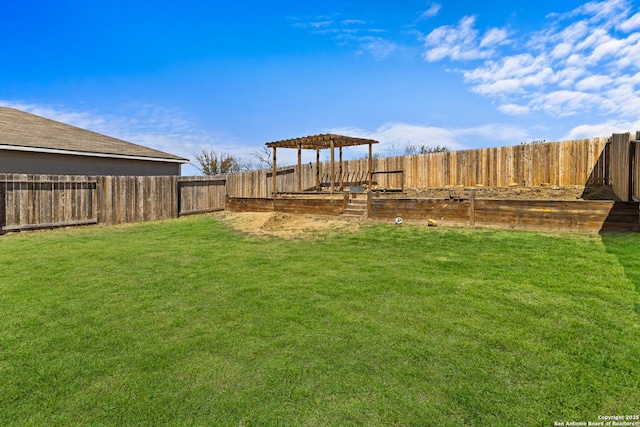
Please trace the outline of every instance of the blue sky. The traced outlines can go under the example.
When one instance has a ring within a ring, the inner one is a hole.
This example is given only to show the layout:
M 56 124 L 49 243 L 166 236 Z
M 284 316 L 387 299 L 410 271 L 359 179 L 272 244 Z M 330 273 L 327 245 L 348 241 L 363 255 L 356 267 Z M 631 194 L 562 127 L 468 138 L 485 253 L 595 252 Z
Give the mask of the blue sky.
M 36 1 L 25 0 L 4 3 L 0 21 L 0 104 L 190 158 L 199 147 L 212 148 L 249 160 L 266 142 L 322 133 L 336 133 L 377 139 L 382 143 L 375 148 L 380 155 L 394 154 L 407 144 L 445 145 L 453 149 L 514 145 L 533 140 L 551 141 L 606 136 L 612 133 L 640 130 L 640 9 L 636 0 L 514 2 L 510 1 L 305 1 L 128 1 L 93 2 L 84 0 Z M 281 158 L 294 162 L 295 152 L 286 149 Z M 183 167 L 183 175 L 196 173 L 192 167 Z

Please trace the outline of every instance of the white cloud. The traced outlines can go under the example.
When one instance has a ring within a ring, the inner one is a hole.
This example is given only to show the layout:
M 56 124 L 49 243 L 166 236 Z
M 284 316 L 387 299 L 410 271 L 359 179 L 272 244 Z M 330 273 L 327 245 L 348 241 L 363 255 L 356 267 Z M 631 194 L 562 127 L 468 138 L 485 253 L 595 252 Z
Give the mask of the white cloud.
M 640 28 L 640 13 L 636 13 L 631 17 L 617 26 L 618 29 L 625 32 L 630 32 Z
M 508 145 L 513 145 L 522 140 L 529 138 L 528 132 L 524 129 L 518 126 L 498 124 L 494 124 L 477 127 L 453 130 L 460 137 L 465 138 L 480 138 L 494 143 L 493 146 L 495 146 L 495 142 L 500 141 Z
M 601 90 L 603 89 L 603 87 L 611 83 L 613 81 L 610 77 L 603 75 L 592 75 L 585 78 L 575 84 L 575 88 L 580 91 Z
M 553 71 L 548 64 L 547 58 L 543 56 L 534 57 L 530 54 L 523 54 L 507 57 L 500 61 L 487 61 L 484 66 L 464 73 L 464 80 L 473 84 L 472 90 L 477 93 L 488 96 L 496 96 L 500 97 L 513 94 L 524 94 L 527 87 L 539 87 L 556 78 Z
M 504 29 L 492 28 L 484 35 L 480 43 L 480 47 L 490 47 L 499 45 L 504 44 L 507 40 L 508 36 L 508 32 Z
M 640 27 L 640 13 L 630 7 L 628 0 L 589 1 L 568 13 L 549 15 L 547 24 L 540 31 L 522 35 L 516 40 L 510 40 L 506 30 L 495 29 L 488 31 L 480 41 L 473 17 L 464 17 L 457 26 L 438 27 L 427 38 L 424 54 L 426 61 L 449 59 L 475 59 L 483 62 L 461 71 L 465 81 L 473 92 L 494 99 L 502 113 L 523 115 L 532 112 L 543 112 L 553 117 L 565 117 L 587 111 L 605 116 L 615 114 L 627 119 L 640 114 L 640 81 L 636 78 L 640 69 L 640 33 L 634 30 Z
M 524 106 L 515 104 L 505 104 L 498 107 L 499 111 L 503 112 L 504 114 L 516 116 L 526 115 L 530 112 L 530 108 L 528 106 Z
M 472 91 L 481 95 L 489 96 L 493 96 L 497 95 L 501 96 L 514 94 L 525 93 L 521 80 L 513 78 L 511 79 L 505 79 L 479 84 L 473 87 Z
M 293 23 L 293 26 L 299 28 L 304 28 L 318 30 L 332 26 L 335 22 L 331 19 L 326 17 L 317 17 L 313 20 L 303 21 L 298 21 Z
M 344 25 L 362 25 L 366 24 L 366 21 L 358 19 L 348 19 L 341 21 L 341 24 Z
M 555 117 L 562 117 L 571 116 L 588 109 L 593 106 L 603 102 L 602 96 L 578 91 L 562 90 L 552 92 L 538 95 L 529 105 L 533 110 L 541 111 Z
M 621 20 L 621 15 L 628 13 L 629 8 L 626 0 L 607 0 L 603 1 L 591 1 L 576 10 L 590 17 L 591 22 L 605 21 L 610 24 Z
M 555 73 L 557 83 L 560 88 L 568 88 L 573 86 L 578 79 L 587 74 L 586 69 L 578 67 L 567 67 L 558 71 Z
M 396 44 L 387 40 L 383 38 L 377 37 L 366 36 L 358 38 L 361 48 L 360 52 L 365 52 L 371 54 L 375 58 L 379 60 L 384 58 L 394 52 L 397 48 Z
M 441 9 L 441 5 L 437 3 L 432 3 L 429 8 L 420 15 L 420 19 L 425 19 L 433 17 L 437 15 Z
M 572 51 L 573 47 L 570 43 L 561 42 L 551 51 L 550 56 L 555 59 L 559 59 L 567 57 Z
M 640 120 L 635 122 L 614 120 L 610 120 L 602 123 L 583 125 L 576 126 L 563 136 L 561 140 L 572 140 L 599 137 L 607 137 L 615 133 L 620 133 L 629 131 L 640 128 Z
M 388 31 L 387 30 L 369 26 L 367 21 L 360 19 L 336 19 L 324 16 L 320 16 L 315 19 L 308 19 L 301 22 L 295 21 L 293 27 L 308 29 L 314 34 L 330 35 L 340 46 L 354 48 L 358 54 L 368 54 L 379 60 L 383 59 L 397 50 L 398 45 L 390 39 L 380 36 Z
M 478 32 L 474 27 L 476 16 L 465 16 L 459 22 L 457 26 L 442 26 L 435 29 L 425 37 L 425 46 L 427 49 L 423 55 L 426 60 L 430 62 L 438 61 L 447 58 L 454 60 L 474 60 L 492 57 L 494 51 L 493 47 L 507 42 L 507 34 L 506 30 L 494 28 L 487 31 L 481 40 L 479 41 Z
M 542 42 L 545 43 L 558 41 L 574 46 L 589 35 L 591 27 L 587 21 L 583 20 L 584 21 L 578 21 L 571 24 L 558 33 L 555 33 L 555 25 L 552 23 L 552 29 L 546 32 L 542 36 Z
M 567 13 L 553 13 L 549 15 L 549 17 L 561 20 L 574 18 L 578 16 L 587 16 L 591 22 L 606 21 L 610 22 L 618 20 L 621 13 L 628 13 L 628 5 L 626 0 L 605 0 L 603 1 L 591 1 L 586 3 Z
M 634 32 L 627 40 L 626 45 L 622 46 L 619 51 L 617 56 L 616 65 L 618 69 L 624 69 L 628 67 L 638 69 L 640 68 L 640 34 Z

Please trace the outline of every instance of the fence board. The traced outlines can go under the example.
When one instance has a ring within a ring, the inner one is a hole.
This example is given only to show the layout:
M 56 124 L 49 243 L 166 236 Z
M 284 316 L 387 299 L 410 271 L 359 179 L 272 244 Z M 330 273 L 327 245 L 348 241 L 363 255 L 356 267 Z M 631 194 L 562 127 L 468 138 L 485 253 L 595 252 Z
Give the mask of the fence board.
M 611 141 L 610 155 L 611 175 L 611 183 L 613 191 L 622 201 L 631 201 L 629 189 L 630 184 L 629 179 L 630 149 L 630 133 L 623 134 L 613 134 Z
M 633 144 L 633 168 L 633 191 L 632 198 L 637 202 L 640 198 L 640 143 L 637 142 Z M 640 135 L 636 135 L 636 139 L 640 139 Z

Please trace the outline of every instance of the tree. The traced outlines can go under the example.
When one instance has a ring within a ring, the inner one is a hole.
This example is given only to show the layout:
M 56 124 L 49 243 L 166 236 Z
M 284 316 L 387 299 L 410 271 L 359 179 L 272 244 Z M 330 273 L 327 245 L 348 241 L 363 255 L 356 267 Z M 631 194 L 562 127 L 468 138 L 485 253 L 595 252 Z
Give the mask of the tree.
M 544 139 L 538 139 L 534 138 L 529 141 L 522 141 L 521 140 L 520 145 L 528 145 L 532 144 L 532 145 L 545 143 L 548 142 Z
M 406 155 L 423 154 L 427 154 L 443 152 L 447 152 L 449 151 L 448 147 L 444 146 L 437 145 L 432 147 L 433 146 L 427 146 L 423 144 L 419 146 L 411 144 L 407 144 L 404 149 L 404 154 Z
M 215 175 L 222 174 L 241 172 L 245 167 L 242 161 L 230 154 L 216 151 L 212 149 L 201 148 L 194 152 L 193 155 L 198 164 L 194 166 L 205 175 Z

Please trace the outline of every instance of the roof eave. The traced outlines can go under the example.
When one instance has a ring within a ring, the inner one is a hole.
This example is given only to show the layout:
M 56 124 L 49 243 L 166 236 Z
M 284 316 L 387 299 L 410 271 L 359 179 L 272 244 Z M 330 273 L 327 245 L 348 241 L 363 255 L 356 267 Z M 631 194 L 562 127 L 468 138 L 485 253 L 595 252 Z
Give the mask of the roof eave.
M 188 163 L 189 159 L 179 158 L 171 158 L 153 157 L 129 155 L 123 154 L 103 153 L 56 149 L 37 147 L 10 145 L 8 144 L 0 144 L 0 150 L 14 151 L 33 152 L 51 154 L 73 155 L 90 157 L 111 158 L 133 160 L 150 161 L 174 163 Z

